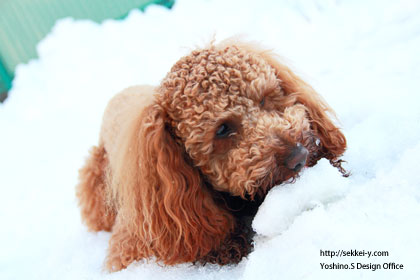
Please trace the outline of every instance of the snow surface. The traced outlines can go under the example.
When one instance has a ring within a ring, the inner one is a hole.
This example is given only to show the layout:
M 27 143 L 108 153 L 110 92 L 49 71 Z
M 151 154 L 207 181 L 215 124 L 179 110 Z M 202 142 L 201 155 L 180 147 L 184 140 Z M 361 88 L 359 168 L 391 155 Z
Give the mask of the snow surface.
M 0 108 L 0 185 L 0 279 L 310 279 L 418 279 L 420 246 L 420 176 L 418 160 L 420 156 L 420 1 L 314 1 L 192 0 L 178 0 L 172 11 L 156 6 L 149 7 L 144 14 L 134 9 L 124 21 L 106 20 L 101 25 L 85 20 L 61 19 L 38 47 L 39 58 L 18 66 L 10 97 Z M 306 171 L 295 184 L 277 187 L 271 191 L 252 223 L 258 234 L 253 252 L 237 266 L 213 266 L 197 267 L 190 264 L 167 267 L 144 261 L 132 264 L 125 270 L 110 274 L 102 269 L 110 234 L 105 232 L 91 233 L 81 223 L 74 193 L 78 168 L 82 165 L 90 146 L 96 144 L 103 110 L 111 96 L 127 86 L 137 84 L 158 84 L 175 61 L 195 47 L 203 45 L 211 40 L 214 33 L 218 40 L 237 34 L 246 34 L 248 39 L 260 42 L 287 58 L 295 69 L 318 90 L 336 111 L 348 141 L 348 150 L 344 157 L 353 176 L 345 179 L 325 161 Z M 321 270 L 320 263 L 402 263 L 404 270 Z M 332 258 L 320 256 L 320 250 L 341 250 L 388 250 L 389 257 L 352 257 Z

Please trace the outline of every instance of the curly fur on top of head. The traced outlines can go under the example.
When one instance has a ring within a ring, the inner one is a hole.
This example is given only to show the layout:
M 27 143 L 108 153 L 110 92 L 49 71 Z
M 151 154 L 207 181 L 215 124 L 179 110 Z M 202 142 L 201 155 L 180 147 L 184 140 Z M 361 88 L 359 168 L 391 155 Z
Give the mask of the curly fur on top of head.
M 305 156 L 303 163 L 310 168 L 321 158 L 326 158 L 344 174 L 339 158 L 346 149 L 346 139 L 333 121 L 334 113 L 314 89 L 296 75 L 273 54 L 253 45 L 230 40 L 195 51 L 179 60 L 157 88 L 144 86 L 129 88 L 111 100 L 104 115 L 99 146 L 81 171 L 77 191 L 84 220 L 92 230 L 112 230 L 106 267 L 111 270 L 120 270 L 136 260 L 153 257 L 167 265 L 185 262 L 237 263 L 250 252 L 252 245 L 250 221 L 270 188 L 281 183 L 291 181 L 298 176 L 300 168 L 291 168 L 289 162 L 299 150 Z

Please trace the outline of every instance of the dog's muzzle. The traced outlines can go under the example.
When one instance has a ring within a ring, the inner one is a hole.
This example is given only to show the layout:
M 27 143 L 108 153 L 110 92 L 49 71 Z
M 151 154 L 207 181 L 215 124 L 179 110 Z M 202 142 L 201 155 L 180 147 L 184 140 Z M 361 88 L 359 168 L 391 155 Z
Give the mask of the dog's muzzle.
M 309 152 L 308 151 L 302 144 L 298 143 L 295 148 L 294 147 L 290 155 L 285 161 L 285 166 L 289 169 L 295 171 L 293 172 L 298 172 L 305 166 L 308 156 Z

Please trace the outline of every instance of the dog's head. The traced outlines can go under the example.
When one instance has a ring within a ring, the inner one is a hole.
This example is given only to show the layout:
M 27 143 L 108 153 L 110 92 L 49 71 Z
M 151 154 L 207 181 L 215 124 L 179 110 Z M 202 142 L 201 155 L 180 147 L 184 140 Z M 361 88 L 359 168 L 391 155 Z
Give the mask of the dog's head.
M 220 193 L 252 199 L 256 196 L 262 197 L 273 186 L 295 178 L 304 166 L 312 166 L 322 157 L 329 159 L 331 163 L 342 171 L 338 158 L 346 149 L 346 139 L 331 119 L 333 112 L 316 92 L 270 53 L 245 44 L 234 44 L 226 43 L 194 51 L 177 62 L 157 89 L 154 103 L 138 114 L 120 137 L 119 154 L 114 164 L 112 190 L 118 201 L 122 217 L 138 228 L 138 234 L 145 240 L 151 240 L 150 246 L 141 249 L 150 255 L 154 255 L 168 264 L 198 260 L 217 250 L 222 243 L 239 224 L 230 208 L 221 206 L 214 194 Z M 238 262 L 243 255 L 241 246 L 232 246 L 233 256 L 210 261 L 226 263 L 235 257 Z
M 166 123 L 172 134 L 185 151 L 194 166 L 198 167 L 214 189 L 243 197 L 263 194 L 273 186 L 294 178 L 304 166 L 312 166 L 322 157 L 335 161 L 346 149 L 346 139 L 331 119 L 333 112 L 315 91 L 278 60 L 270 52 L 258 50 L 249 45 L 236 45 L 222 44 L 193 52 L 176 63 L 161 85 L 158 103 L 166 113 Z

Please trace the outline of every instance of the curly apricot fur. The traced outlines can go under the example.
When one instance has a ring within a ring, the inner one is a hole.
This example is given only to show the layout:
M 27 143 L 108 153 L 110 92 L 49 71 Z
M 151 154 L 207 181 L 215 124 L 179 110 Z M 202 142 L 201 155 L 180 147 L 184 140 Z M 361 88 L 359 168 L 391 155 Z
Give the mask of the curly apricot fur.
M 287 168 L 284 163 L 299 142 L 310 152 L 305 166 L 313 166 L 321 158 L 326 158 L 345 175 L 340 158 L 346 148 L 346 139 L 333 121 L 334 113 L 316 92 L 269 51 L 263 50 L 254 45 L 232 40 L 227 41 L 196 50 L 178 61 L 158 87 L 138 86 L 126 89 L 111 100 L 104 114 L 98 149 L 94 148 L 85 165 L 81 170 L 77 194 L 82 211 L 82 218 L 91 230 L 108 230 L 112 232 L 107 259 L 107 268 L 112 271 L 123 269 L 136 260 L 153 258 L 164 264 L 171 265 L 184 262 L 225 264 L 238 262 L 251 251 L 253 230 L 250 225 L 253 217 L 269 189 L 284 182 L 293 182 L 299 173 Z

